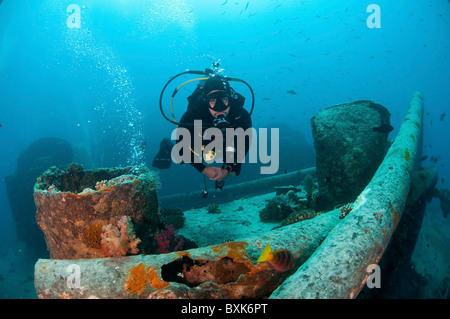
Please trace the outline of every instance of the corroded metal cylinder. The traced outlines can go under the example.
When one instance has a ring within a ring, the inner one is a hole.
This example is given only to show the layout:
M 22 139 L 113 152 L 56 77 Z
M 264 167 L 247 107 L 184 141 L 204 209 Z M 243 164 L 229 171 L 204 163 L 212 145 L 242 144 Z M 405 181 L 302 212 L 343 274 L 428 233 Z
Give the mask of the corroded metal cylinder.
M 158 218 L 157 182 L 154 174 L 144 167 L 131 171 L 131 167 L 85 170 L 80 165 L 72 164 L 65 170 L 60 170 L 55 167 L 49 169 L 38 177 L 34 190 L 34 198 L 37 209 L 36 218 L 38 225 L 44 234 L 48 250 L 52 259 L 70 259 L 108 257 L 116 255 L 112 250 L 116 251 L 118 255 L 133 251 L 137 252 L 135 247 L 127 247 L 124 241 L 120 242 L 118 238 L 103 238 L 107 230 L 111 233 L 115 232 L 130 237 L 125 239 L 138 244 L 137 239 L 133 237 L 133 227 L 142 227 L 151 232 L 157 228 Z M 117 239 L 116 246 L 124 247 L 111 247 Z
M 311 124 L 316 156 L 316 172 L 319 188 L 320 197 L 317 202 L 320 209 L 330 209 L 339 204 L 343 204 L 354 201 L 359 194 L 370 181 L 383 159 L 387 149 L 387 137 L 392 127 L 390 123 L 390 113 L 386 108 L 379 104 L 366 100 L 352 102 L 326 107 L 311 119 Z

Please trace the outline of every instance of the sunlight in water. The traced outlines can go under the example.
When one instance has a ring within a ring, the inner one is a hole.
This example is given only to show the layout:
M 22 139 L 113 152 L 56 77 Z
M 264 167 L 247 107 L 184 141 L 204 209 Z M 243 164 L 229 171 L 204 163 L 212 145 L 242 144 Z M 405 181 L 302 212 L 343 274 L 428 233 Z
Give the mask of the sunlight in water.
M 61 26 L 62 39 L 72 58 L 72 68 L 74 72 L 90 67 L 94 77 L 100 77 L 99 81 L 100 89 L 104 91 L 103 100 L 96 102 L 92 109 L 101 114 L 105 133 L 112 129 L 117 134 L 118 148 L 118 153 L 126 156 L 128 165 L 141 164 L 143 160 L 143 150 L 141 146 L 144 139 L 142 127 L 143 123 L 142 113 L 136 104 L 135 91 L 133 79 L 127 72 L 127 67 L 123 63 L 120 56 L 96 26 L 98 16 L 93 15 L 100 10 L 114 19 L 123 18 L 123 24 L 128 22 L 138 26 L 139 35 L 133 32 L 133 36 L 156 39 L 157 38 L 164 38 L 172 49 L 180 51 L 179 56 L 185 58 L 182 51 L 185 43 L 195 43 L 195 20 L 191 6 L 179 0 L 170 0 L 162 2 L 148 1 L 126 1 L 106 1 L 84 2 L 79 6 L 81 14 L 81 27 L 75 28 L 68 28 L 64 20 Z M 44 1 L 39 11 L 47 15 L 51 13 L 56 14 L 67 7 L 55 1 Z M 120 123 L 119 127 L 108 122 L 113 113 L 115 117 L 120 113 Z M 180 32 L 185 35 L 182 39 L 178 36 L 173 38 L 172 34 L 180 34 Z

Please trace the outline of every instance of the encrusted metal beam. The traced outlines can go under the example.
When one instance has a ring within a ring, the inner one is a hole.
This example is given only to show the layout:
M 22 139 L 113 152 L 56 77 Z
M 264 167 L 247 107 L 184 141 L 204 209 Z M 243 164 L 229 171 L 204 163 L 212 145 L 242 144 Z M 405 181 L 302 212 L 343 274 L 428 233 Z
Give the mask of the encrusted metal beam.
M 416 155 L 420 147 L 423 117 L 423 95 L 417 91 L 413 96 L 407 113 L 398 134 L 379 168 L 371 181 L 353 204 L 353 209 L 350 213 L 330 234 L 309 260 L 301 266 L 299 270 L 274 291 L 270 298 L 355 298 L 365 284 L 370 274 L 366 269 L 369 265 L 378 263 L 402 215 L 411 185 L 411 177 L 413 172 Z
M 316 170 L 315 167 L 304 169 L 284 174 L 266 177 L 251 181 L 230 185 L 226 185 L 221 192 L 215 192 L 206 198 L 202 198 L 200 193 L 177 194 L 159 197 L 159 202 L 162 207 L 171 206 L 176 206 L 185 210 L 194 208 L 195 207 L 205 207 L 212 203 L 218 204 L 232 201 L 240 197 L 244 194 L 247 196 L 254 196 L 272 192 L 274 191 L 274 187 L 290 185 L 300 185 L 303 179 L 308 175 L 315 176 Z

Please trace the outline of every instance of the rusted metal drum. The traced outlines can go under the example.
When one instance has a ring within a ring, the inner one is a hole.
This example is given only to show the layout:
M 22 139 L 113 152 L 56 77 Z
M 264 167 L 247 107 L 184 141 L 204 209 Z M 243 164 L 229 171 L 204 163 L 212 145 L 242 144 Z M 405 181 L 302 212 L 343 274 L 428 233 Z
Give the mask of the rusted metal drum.
M 137 239 L 134 233 L 135 227 L 144 228 L 150 233 L 157 228 L 158 220 L 157 180 L 153 173 L 143 166 L 132 171 L 132 167 L 85 170 L 79 164 L 72 164 L 65 170 L 60 170 L 55 167 L 50 168 L 38 177 L 34 190 L 34 198 L 37 209 L 36 218 L 38 225 L 45 235 L 46 244 L 52 259 L 70 259 L 106 257 L 131 253 L 137 253 Z M 118 238 L 104 238 L 116 232 Z M 125 239 L 130 241 L 130 247 L 126 247 Z

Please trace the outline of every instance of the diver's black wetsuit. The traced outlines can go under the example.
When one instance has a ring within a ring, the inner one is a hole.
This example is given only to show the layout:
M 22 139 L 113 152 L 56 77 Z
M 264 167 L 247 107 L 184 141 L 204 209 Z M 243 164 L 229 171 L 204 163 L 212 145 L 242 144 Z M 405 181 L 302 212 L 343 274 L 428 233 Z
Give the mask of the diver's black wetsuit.
M 192 141 L 191 145 L 194 145 L 194 120 L 202 120 L 202 136 L 206 129 L 215 127 L 214 122 L 214 118 L 209 111 L 206 103 L 197 96 L 195 93 L 188 98 L 189 104 L 188 109 L 181 118 L 179 126 L 188 129 L 190 132 Z M 238 93 L 234 93 L 236 98 L 230 98 L 230 111 L 225 119 L 228 123 L 226 127 L 237 129 L 237 128 L 241 128 L 245 131 L 252 127 L 252 123 L 251 118 L 247 110 L 242 107 L 246 99 Z M 234 155 L 234 159 L 233 163 L 227 163 L 225 157 L 225 140 L 224 143 L 223 161 L 224 163 L 223 168 L 227 169 L 231 174 L 236 176 L 240 174 L 241 164 L 245 157 L 249 149 L 251 140 L 246 136 L 245 141 L 245 154 L 240 154 L 236 151 Z M 191 151 L 191 157 L 190 164 L 201 173 L 206 166 L 202 158 L 202 163 L 195 163 L 194 160 L 195 154 Z M 234 145 L 235 149 L 240 150 L 237 146 L 236 138 L 235 138 Z M 212 141 L 204 140 L 202 144 L 207 144 Z M 222 130 L 224 138 L 226 137 L 226 130 Z

